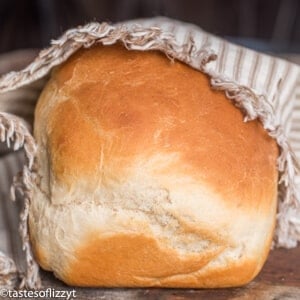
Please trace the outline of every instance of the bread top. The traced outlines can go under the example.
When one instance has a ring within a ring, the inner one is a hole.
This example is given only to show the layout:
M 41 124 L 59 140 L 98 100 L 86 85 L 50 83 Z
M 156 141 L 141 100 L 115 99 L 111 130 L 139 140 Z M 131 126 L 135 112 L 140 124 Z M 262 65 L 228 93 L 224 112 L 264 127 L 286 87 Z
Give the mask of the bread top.
M 55 70 L 38 103 L 35 116 L 35 136 L 40 137 L 50 157 L 51 177 L 56 183 L 69 189 L 81 182 L 88 182 L 86 188 L 92 190 L 100 186 L 109 186 L 113 182 L 123 181 L 134 173 L 158 177 L 172 185 L 171 175 L 178 173 L 191 177 L 197 182 L 206 184 L 217 194 L 222 195 L 226 204 L 234 207 L 239 206 L 252 210 L 259 203 L 262 210 L 261 196 L 274 194 L 274 189 L 277 189 L 277 173 L 276 160 L 278 156 L 278 148 L 276 142 L 269 137 L 259 121 L 244 122 L 242 112 L 231 103 L 222 92 L 212 90 L 207 76 L 178 61 L 171 61 L 162 53 L 155 51 L 129 51 L 120 45 L 113 46 L 95 46 L 87 50 L 79 51 L 60 67 Z M 269 205 L 268 200 L 264 200 L 266 210 Z

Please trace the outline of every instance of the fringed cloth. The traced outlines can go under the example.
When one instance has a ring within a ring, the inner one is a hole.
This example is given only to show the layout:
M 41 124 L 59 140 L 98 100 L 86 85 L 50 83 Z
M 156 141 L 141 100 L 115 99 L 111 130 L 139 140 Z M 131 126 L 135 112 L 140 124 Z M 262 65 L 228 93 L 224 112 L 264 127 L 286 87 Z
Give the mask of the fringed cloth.
M 141 51 L 158 50 L 163 52 L 171 60 L 176 59 L 210 76 L 212 88 L 224 92 L 229 100 L 243 112 L 245 122 L 258 119 L 270 136 L 276 140 L 280 150 L 280 155 L 278 159 L 278 168 L 280 175 L 278 186 L 279 191 L 277 224 L 273 246 L 289 248 L 295 247 L 300 239 L 300 197 L 296 182 L 300 167 L 287 137 L 296 145 L 300 145 L 300 139 L 295 134 L 292 120 L 294 109 L 298 107 L 295 98 L 297 80 L 300 76 L 300 68 L 293 64 L 233 45 L 223 40 L 209 34 L 194 26 L 166 19 L 157 18 L 117 24 L 113 26 L 106 23 L 91 23 L 84 26 L 69 30 L 57 40 L 52 41 L 51 47 L 40 52 L 36 59 L 22 71 L 9 73 L 0 79 L 0 93 L 5 93 L 22 89 L 42 81 L 46 78 L 52 68 L 61 64 L 80 48 L 89 48 L 95 44 L 110 45 L 121 42 L 128 50 L 137 50 Z M 20 287 L 37 288 L 41 284 L 38 272 L 39 268 L 33 257 L 28 234 L 28 214 L 32 195 L 31 191 L 32 183 L 35 179 L 35 155 L 37 148 L 35 141 L 22 113 L 17 116 L 10 113 L 10 108 L 15 105 L 14 100 L 7 104 L 4 94 L 0 101 L 0 140 L 14 151 L 24 147 L 26 162 L 21 173 L 15 176 L 11 190 L 11 198 L 15 200 L 16 190 L 22 195 L 24 203 L 20 218 L 20 231 L 26 263 L 26 270 L 22 273 L 13 261 L 7 256 L 0 252 L 0 285 L 11 287 L 15 286 L 17 278 L 21 278 Z M 35 96 L 31 110 L 31 117 L 28 121 L 32 124 L 33 112 L 37 97 Z M 38 85 L 40 91 L 44 83 Z

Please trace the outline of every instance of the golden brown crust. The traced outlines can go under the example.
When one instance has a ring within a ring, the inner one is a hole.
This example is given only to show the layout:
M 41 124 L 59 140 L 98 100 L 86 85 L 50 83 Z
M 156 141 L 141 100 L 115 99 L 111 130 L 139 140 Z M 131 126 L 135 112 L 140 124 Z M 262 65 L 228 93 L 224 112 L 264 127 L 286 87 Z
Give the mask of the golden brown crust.
M 98 46 L 77 52 L 65 64 L 54 71 L 38 102 L 35 119 L 35 136 L 39 145 L 38 161 L 41 183 L 36 187 L 30 214 L 33 244 L 40 262 L 69 284 L 88 286 L 153 286 L 176 287 L 218 287 L 242 285 L 251 280 L 260 270 L 268 254 L 275 223 L 278 172 L 276 165 L 278 147 L 265 131 L 259 121 L 243 122 L 243 115 L 223 94 L 212 90 L 207 76 L 179 62 L 172 62 L 159 52 L 130 51 L 118 46 Z
M 241 262 L 229 261 L 227 266 L 219 268 L 208 273 L 202 271 L 204 267 L 212 260 L 222 253 L 224 249 L 220 248 L 216 251 L 207 252 L 191 255 L 179 255 L 174 250 L 166 248 L 161 248 L 155 239 L 139 235 L 128 235 L 120 234 L 109 237 L 100 238 L 94 233 L 81 248 L 76 250 L 74 254 L 75 258 L 66 272 L 61 278 L 70 285 L 81 286 L 96 286 L 115 287 L 120 286 L 143 287 L 149 286 L 178 287 L 188 288 L 207 287 L 217 287 L 236 286 L 244 284 L 250 281 L 255 276 L 256 261 L 249 259 L 241 260 Z
M 179 62 L 172 63 L 163 54 L 156 52 L 144 53 L 124 50 L 120 47 L 95 47 L 87 51 L 78 53 L 53 75 L 57 88 L 66 100 L 56 105 L 50 113 L 48 124 L 48 137 L 54 175 L 63 183 L 88 177 L 93 181 L 98 163 L 101 159 L 101 148 L 103 157 L 107 157 L 105 168 L 112 174 L 122 174 L 122 170 L 126 170 L 136 155 L 144 153 L 149 156 L 162 151 L 180 154 L 182 167 L 188 174 L 205 181 L 219 193 L 231 197 L 223 197 L 231 201 L 230 205 L 240 205 L 246 208 L 255 207 L 255 202 L 261 202 L 257 195 L 257 187 L 261 188 L 261 194 L 272 194 L 277 177 L 276 160 L 278 153 L 276 142 L 269 137 L 258 121 L 244 123 L 242 113 L 230 103 L 223 93 L 214 91 L 209 86 L 209 80 L 205 75 Z M 270 204 L 265 200 L 266 210 Z

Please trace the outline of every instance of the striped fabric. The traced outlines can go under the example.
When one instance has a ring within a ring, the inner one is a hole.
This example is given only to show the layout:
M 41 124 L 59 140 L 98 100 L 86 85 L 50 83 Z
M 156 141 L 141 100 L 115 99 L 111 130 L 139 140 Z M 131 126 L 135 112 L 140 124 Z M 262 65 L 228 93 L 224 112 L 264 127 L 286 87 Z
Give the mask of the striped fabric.
M 295 152 L 299 160 L 300 160 L 300 79 L 299 77 L 295 91 L 295 102 L 293 111 L 291 113 L 291 127 L 289 135 L 289 138 Z M 300 177 L 299 180 L 300 182 Z
M 23 151 L 19 151 L 14 153 L 9 153 L 1 156 L 0 163 L 0 188 L 1 186 L 0 195 L 0 251 L 10 254 L 14 259 L 20 266 L 22 263 L 22 259 L 21 242 L 19 237 L 18 228 L 18 224 L 19 214 L 22 207 L 22 203 L 21 199 L 17 199 L 16 202 L 8 201 L 10 192 L 10 186 L 12 182 L 14 176 L 21 170 L 25 160 Z
M 300 67 L 287 61 L 259 53 L 227 42 L 192 25 L 163 18 L 130 21 L 125 23 L 129 26 L 139 23 L 145 27 L 156 26 L 174 34 L 179 44 L 183 44 L 192 37 L 198 49 L 207 44 L 217 55 L 217 60 L 210 62 L 208 66 L 212 73 L 221 74 L 231 80 L 251 88 L 258 94 L 266 95 L 268 99 L 272 101 L 277 118 L 283 126 L 286 133 L 300 161 Z M 21 169 L 24 162 L 23 152 L 9 153 L 6 147 L 0 144 L 0 251 L 5 252 L 20 264 L 21 262 L 20 243 L 17 232 L 17 221 L 21 203 L 10 203 L 6 201 L 9 196 L 9 187 L 13 176 Z M 10 112 L 24 118 L 32 127 L 34 109 L 39 93 L 46 80 L 40 80 L 31 85 L 20 88 L 18 90 L 0 95 L 0 111 Z M 6 56 L 2 59 L 0 55 L 0 73 L 11 69 Z M 1 63 L 4 59 L 6 64 L 2 64 L 1 70 Z M 10 56 L 12 63 L 15 57 Z M 297 179 L 300 187 L 300 178 Z M 28 63 L 25 58 L 24 63 Z

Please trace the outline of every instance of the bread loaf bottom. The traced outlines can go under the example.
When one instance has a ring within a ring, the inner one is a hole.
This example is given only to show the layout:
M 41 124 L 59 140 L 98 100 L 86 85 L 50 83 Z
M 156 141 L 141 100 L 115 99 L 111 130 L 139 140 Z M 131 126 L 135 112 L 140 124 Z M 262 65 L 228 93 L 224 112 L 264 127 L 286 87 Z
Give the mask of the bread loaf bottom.
M 161 53 L 154 51 L 129 51 L 119 45 L 111 46 L 98 46 L 78 52 L 60 67 L 53 71 L 51 78 L 42 93 L 36 107 L 34 132 L 39 148 L 37 157 L 39 180 L 34 188 L 29 220 L 30 234 L 36 257 L 43 268 L 53 271 L 55 275 L 70 285 L 120 287 L 223 287 L 243 285 L 251 280 L 261 269 L 269 251 L 275 223 L 278 174 L 276 164 L 278 149 L 275 141 L 270 138 L 258 121 L 244 122 L 242 113 L 220 92 L 212 91 L 207 76 L 182 63 L 172 62 Z

